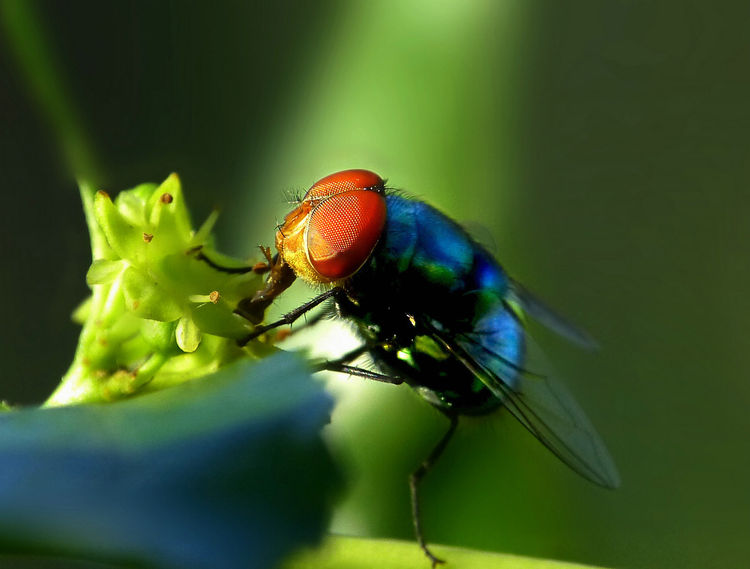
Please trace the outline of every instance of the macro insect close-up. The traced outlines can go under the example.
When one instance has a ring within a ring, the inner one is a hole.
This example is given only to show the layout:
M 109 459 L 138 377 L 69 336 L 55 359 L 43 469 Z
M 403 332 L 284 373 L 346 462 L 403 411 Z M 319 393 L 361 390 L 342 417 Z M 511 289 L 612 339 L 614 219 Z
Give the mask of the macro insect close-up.
M 435 556 L 426 543 L 420 518 L 419 483 L 437 461 L 453 435 L 461 416 L 490 414 L 503 407 L 564 463 L 587 479 L 605 488 L 619 487 L 619 474 L 605 446 L 582 410 L 559 382 L 547 375 L 527 367 L 529 343 L 523 322 L 527 314 L 572 342 L 591 349 L 596 344 L 585 332 L 573 327 L 512 279 L 492 256 L 455 222 L 429 205 L 386 187 L 386 182 L 371 170 L 351 169 L 332 174 L 316 181 L 276 231 L 277 256 L 266 286 L 254 299 L 264 306 L 292 282 L 289 271 L 310 284 L 328 286 L 328 290 L 277 321 L 258 327 L 243 343 L 281 325 L 290 324 L 322 302 L 332 298 L 337 316 L 355 323 L 363 346 L 335 362 L 328 362 L 323 368 L 392 384 L 406 383 L 448 419 L 447 431 L 410 477 L 413 522 L 417 541 L 433 566 L 444 561 Z M 362 354 L 370 354 L 377 370 L 362 369 L 348 364 Z
M 586 1 L 578 2 L 380 0 L 376 2 L 187 2 L 0 0 L 0 336 L 0 568 L 150 567 L 154 569 L 499 569 L 692 569 L 745 567 L 748 563 L 750 353 L 747 346 L 750 217 L 748 3 Z

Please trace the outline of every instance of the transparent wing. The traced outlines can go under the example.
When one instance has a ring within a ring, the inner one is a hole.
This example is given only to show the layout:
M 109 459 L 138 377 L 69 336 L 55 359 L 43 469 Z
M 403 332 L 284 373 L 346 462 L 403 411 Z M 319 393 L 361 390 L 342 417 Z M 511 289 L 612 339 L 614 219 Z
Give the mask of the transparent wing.
M 544 326 L 572 342 L 586 349 L 598 349 L 598 343 L 584 330 L 572 324 L 517 282 L 513 281 L 511 287 L 511 299 L 519 304 L 525 313 Z
M 515 368 L 518 375 L 507 382 L 482 363 L 498 358 L 508 364 L 502 357 L 491 352 L 471 333 L 458 334 L 452 340 L 433 327 L 433 335 L 445 349 L 452 353 L 500 399 L 511 414 L 554 454 L 572 469 L 587 479 L 603 487 L 616 488 L 621 483 L 618 471 L 604 443 L 583 411 L 563 385 L 549 376 L 537 374 Z

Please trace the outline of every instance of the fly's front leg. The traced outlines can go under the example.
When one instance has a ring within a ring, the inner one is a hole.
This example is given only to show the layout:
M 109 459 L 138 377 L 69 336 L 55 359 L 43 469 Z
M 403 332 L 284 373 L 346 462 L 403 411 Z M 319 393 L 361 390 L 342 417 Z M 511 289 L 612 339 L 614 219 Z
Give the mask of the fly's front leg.
M 445 561 L 435 556 L 428 547 L 423 534 L 420 515 L 419 492 L 419 485 L 422 479 L 435 464 L 442 454 L 453 435 L 456 429 L 458 422 L 458 415 L 445 413 L 450 422 L 449 428 L 427 457 L 411 475 L 409 480 L 411 497 L 412 515 L 415 534 L 418 544 L 430 561 L 433 569 L 439 564 L 445 563 Z
M 335 287 L 321 294 L 297 308 L 284 315 L 277 321 L 261 326 L 257 326 L 252 333 L 238 340 L 238 345 L 243 346 L 253 339 L 270 330 L 286 324 L 292 324 L 300 317 L 326 300 L 332 298 L 345 294 L 341 287 Z
M 256 291 L 253 297 L 244 299 L 239 302 L 235 312 L 252 323 L 257 325 L 263 320 L 266 310 L 274 300 L 292 284 L 296 277 L 292 269 L 279 255 L 271 256 L 269 248 L 261 248 L 266 256 L 270 274 L 263 289 Z
M 258 262 L 252 266 L 242 267 L 225 267 L 215 262 L 203 252 L 203 246 L 200 245 L 186 252 L 194 255 L 196 259 L 205 263 L 216 270 L 226 273 L 233 274 L 245 274 L 251 272 L 258 274 L 264 274 L 270 271 L 274 261 L 270 253 L 270 248 L 261 246 L 258 246 L 266 259 L 266 262 Z

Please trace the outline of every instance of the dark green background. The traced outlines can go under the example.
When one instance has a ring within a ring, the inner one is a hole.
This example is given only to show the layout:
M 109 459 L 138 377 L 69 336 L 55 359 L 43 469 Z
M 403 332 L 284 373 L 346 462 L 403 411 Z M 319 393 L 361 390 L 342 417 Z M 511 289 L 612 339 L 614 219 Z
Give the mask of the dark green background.
M 750 43 L 747 32 L 750 8 L 742 3 L 660 2 L 347 2 L 313 3 L 42 2 L 37 9 L 95 151 L 100 186 L 113 191 L 179 171 L 197 220 L 220 204 L 220 247 L 248 257 L 257 243 L 271 243 L 275 221 L 285 213 L 284 191 L 302 190 L 327 173 L 347 167 L 369 167 L 460 220 L 487 227 L 500 260 L 515 276 L 589 330 L 603 346 L 597 354 L 582 353 L 541 331 L 538 339 L 608 443 L 622 473 L 623 487 L 614 493 L 600 490 L 571 475 L 507 417 L 465 427 L 425 486 L 425 520 L 428 536 L 438 542 L 626 567 L 740 567 L 747 563 L 750 520 L 749 363 L 745 326 L 749 316 L 747 244 L 750 233 Z M 7 43 L 0 48 L 0 261 L 2 396 L 13 402 L 38 402 L 51 391 L 72 357 L 77 332 L 68 314 L 86 292 L 87 238 L 75 188 L 52 133 L 37 110 Z M 351 381 L 333 386 L 345 399 L 328 435 L 352 480 L 351 493 L 335 520 L 337 530 L 380 536 L 411 536 L 405 477 L 440 433 L 441 418 L 405 390 Z M 297 298 L 313 294 L 298 286 Z

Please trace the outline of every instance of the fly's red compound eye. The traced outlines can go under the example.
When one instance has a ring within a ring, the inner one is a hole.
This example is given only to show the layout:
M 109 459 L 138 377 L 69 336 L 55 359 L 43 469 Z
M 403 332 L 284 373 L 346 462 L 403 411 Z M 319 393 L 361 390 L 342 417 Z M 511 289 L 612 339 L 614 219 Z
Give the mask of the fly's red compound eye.
M 310 215 L 305 240 L 307 255 L 311 265 L 317 273 L 331 281 L 348 277 L 357 271 L 366 261 L 380 238 L 386 220 L 386 208 L 385 197 L 376 191 L 364 191 L 357 189 L 352 191 L 344 191 L 326 199 L 313 209 Z M 364 172 L 377 178 L 382 185 L 382 180 L 370 172 L 359 170 L 347 172 Z M 311 190 L 316 189 L 317 183 Z
M 356 190 L 370 190 L 381 193 L 383 192 L 385 181 L 373 172 L 361 169 L 351 169 L 338 172 L 327 176 L 314 183 L 308 191 L 302 201 L 310 201 L 327 198 L 344 192 Z

